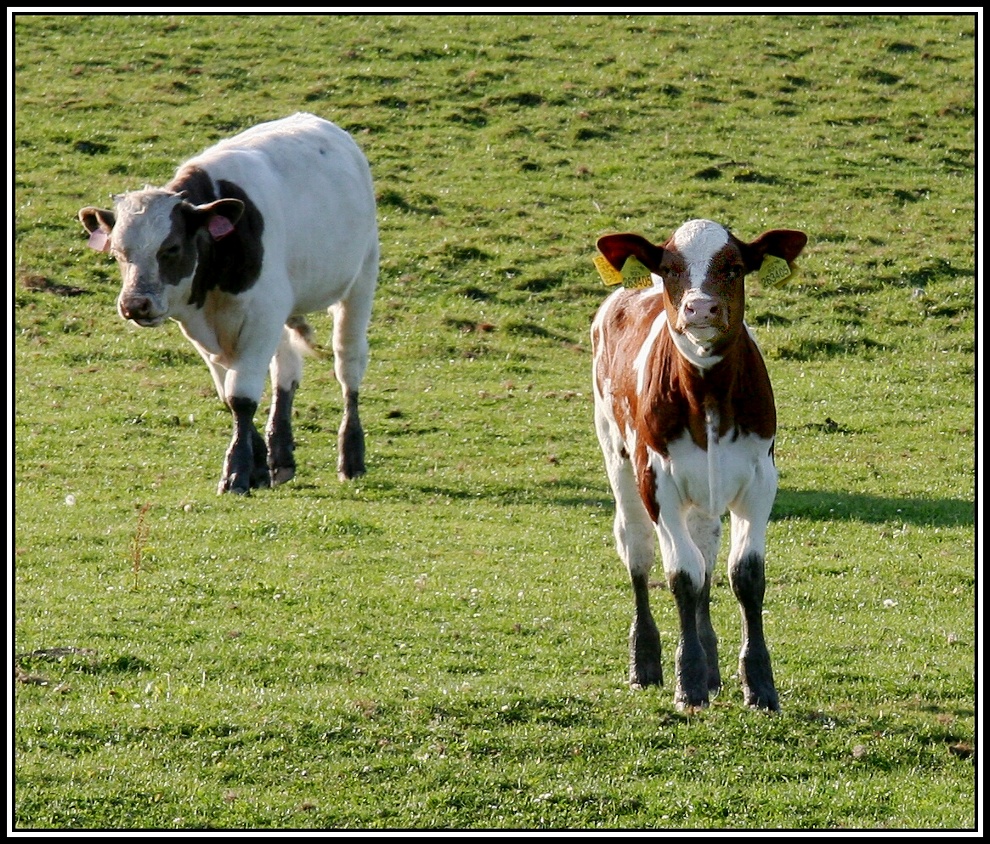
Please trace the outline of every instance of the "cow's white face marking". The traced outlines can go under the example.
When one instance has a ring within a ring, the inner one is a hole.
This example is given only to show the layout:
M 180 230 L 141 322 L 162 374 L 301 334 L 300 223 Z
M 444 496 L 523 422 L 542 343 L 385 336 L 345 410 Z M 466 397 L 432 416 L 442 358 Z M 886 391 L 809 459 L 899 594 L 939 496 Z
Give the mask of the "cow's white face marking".
M 708 220 L 692 220 L 679 227 L 673 236 L 673 246 L 685 261 L 685 274 L 690 288 L 699 288 L 706 279 L 712 260 L 716 253 L 729 243 L 729 233 L 723 226 Z
M 725 322 L 726 306 L 701 288 L 709 278 L 714 258 L 731 242 L 729 232 L 721 225 L 708 220 L 699 219 L 690 221 L 679 227 L 672 237 L 671 246 L 684 264 L 681 272 L 682 290 L 678 305 L 678 317 L 672 333 L 674 341 L 680 352 L 698 368 L 704 370 L 718 362 L 722 357 L 711 353 L 712 345 L 729 325 Z
M 116 253 L 131 263 L 147 260 L 153 262 L 158 250 L 172 230 L 172 211 L 182 201 L 178 195 L 162 191 L 145 190 L 124 194 L 116 204 L 117 221 L 112 232 L 111 244 Z

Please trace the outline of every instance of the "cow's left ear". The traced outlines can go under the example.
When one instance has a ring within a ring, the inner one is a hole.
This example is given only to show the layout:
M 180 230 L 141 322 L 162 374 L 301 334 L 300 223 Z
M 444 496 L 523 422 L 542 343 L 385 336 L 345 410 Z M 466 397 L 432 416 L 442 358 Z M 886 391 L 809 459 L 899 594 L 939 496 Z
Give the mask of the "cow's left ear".
M 774 256 L 782 259 L 791 264 L 801 253 L 807 242 L 807 235 L 801 231 L 784 229 L 775 229 L 764 232 L 747 246 L 747 262 L 751 270 L 758 269 L 767 255 Z
M 197 215 L 202 221 L 202 225 L 206 228 L 213 240 L 217 241 L 232 233 L 236 224 L 243 214 L 244 210 L 244 204 L 241 200 L 233 198 L 224 198 L 211 203 L 195 206 L 194 209 Z

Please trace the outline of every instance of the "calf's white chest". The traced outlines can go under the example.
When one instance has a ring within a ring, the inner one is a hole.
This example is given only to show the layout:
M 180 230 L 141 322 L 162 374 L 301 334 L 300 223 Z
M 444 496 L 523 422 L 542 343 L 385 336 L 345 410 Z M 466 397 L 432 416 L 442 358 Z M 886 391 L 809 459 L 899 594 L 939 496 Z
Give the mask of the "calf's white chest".
M 698 507 L 714 516 L 723 516 L 731 503 L 752 483 L 758 466 L 764 463 L 766 469 L 772 471 L 772 461 L 769 455 L 771 442 L 750 434 L 733 437 L 731 433 L 723 438 L 709 443 L 707 451 L 695 444 L 687 430 L 682 435 L 669 443 L 666 457 L 652 450 L 648 451 L 648 468 L 655 474 L 657 503 L 662 505 L 665 497 L 676 497 L 684 507 L 691 505 Z

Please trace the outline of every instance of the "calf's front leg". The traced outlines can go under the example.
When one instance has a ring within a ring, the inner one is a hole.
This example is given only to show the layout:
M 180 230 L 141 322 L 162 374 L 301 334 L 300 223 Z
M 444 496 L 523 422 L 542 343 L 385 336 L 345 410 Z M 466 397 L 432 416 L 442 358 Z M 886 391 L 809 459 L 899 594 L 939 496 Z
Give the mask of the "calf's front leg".
M 739 603 L 742 619 L 742 643 L 739 660 L 739 672 L 746 704 L 776 712 L 780 707 L 764 633 L 763 618 L 763 604 L 765 592 L 765 536 L 776 480 L 774 473 L 767 473 L 767 490 L 762 495 L 743 497 L 731 515 L 732 542 L 728 564 L 729 579 L 733 592 Z
M 675 657 L 675 668 L 676 684 L 674 701 L 678 709 L 693 709 L 707 707 L 709 703 L 709 668 L 707 654 L 702 642 L 698 624 L 699 609 L 708 596 L 704 587 L 698 590 L 688 572 L 678 571 L 669 576 L 669 585 L 677 606 L 680 628 L 680 634 Z
M 741 607 L 743 626 L 743 640 L 740 654 L 739 669 L 746 705 L 779 712 L 780 707 L 763 628 L 762 611 L 765 588 L 764 558 L 754 552 L 729 565 L 730 582 Z
M 265 441 L 254 426 L 254 415 L 257 409 L 257 401 L 240 397 L 234 397 L 228 402 L 233 416 L 234 426 L 233 437 L 226 453 L 221 477 L 218 487 L 218 494 L 229 492 L 240 494 L 248 494 L 252 488 L 268 487 L 271 483 Z

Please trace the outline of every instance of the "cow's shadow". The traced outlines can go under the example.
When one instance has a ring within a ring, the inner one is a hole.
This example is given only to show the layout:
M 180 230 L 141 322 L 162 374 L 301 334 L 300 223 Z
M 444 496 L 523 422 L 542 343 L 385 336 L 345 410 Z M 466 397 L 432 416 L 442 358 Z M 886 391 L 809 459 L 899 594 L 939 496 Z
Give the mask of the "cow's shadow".
M 975 525 L 976 502 L 959 499 L 886 497 L 845 492 L 794 490 L 783 487 L 778 490 L 771 519 L 804 518 L 825 521 L 856 521 L 872 523 L 900 522 L 920 526 L 948 527 Z

